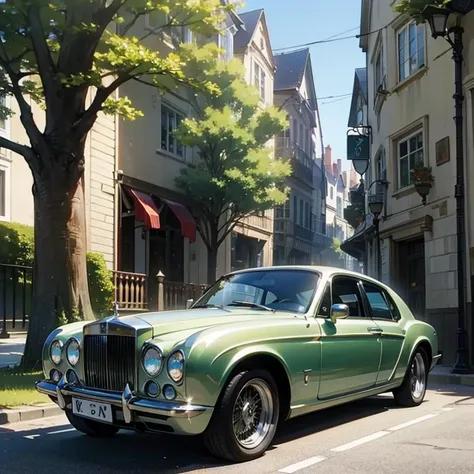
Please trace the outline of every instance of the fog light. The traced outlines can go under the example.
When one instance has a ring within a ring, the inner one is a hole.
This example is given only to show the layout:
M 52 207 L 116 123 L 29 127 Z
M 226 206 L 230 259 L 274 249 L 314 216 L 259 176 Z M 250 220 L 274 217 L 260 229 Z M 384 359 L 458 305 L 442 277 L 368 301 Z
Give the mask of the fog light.
M 78 383 L 79 379 L 77 375 L 74 371 L 70 369 L 70 370 L 67 371 L 66 375 L 68 383 L 74 384 Z
M 52 369 L 50 372 L 50 379 L 57 383 L 61 380 L 62 374 L 61 372 L 56 369 Z
M 176 392 L 174 388 L 170 385 L 166 385 L 163 389 L 163 391 L 164 397 L 168 400 L 173 400 L 176 396 Z
M 160 392 L 160 388 L 158 384 L 153 381 L 148 381 L 145 386 L 145 391 L 147 395 L 154 398 L 158 396 Z

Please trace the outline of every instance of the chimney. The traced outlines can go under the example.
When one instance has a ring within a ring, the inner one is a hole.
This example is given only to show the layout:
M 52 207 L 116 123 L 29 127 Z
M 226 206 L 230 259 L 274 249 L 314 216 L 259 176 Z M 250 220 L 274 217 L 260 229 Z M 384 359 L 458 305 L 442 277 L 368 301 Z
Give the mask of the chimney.
M 328 146 L 325 147 L 325 158 L 324 163 L 329 172 L 330 171 L 332 164 L 332 149 L 329 144 Z
M 358 180 L 357 179 L 357 173 L 355 169 L 352 164 L 350 171 L 350 187 L 352 187 L 356 185 Z
M 347 171 L 343 171 L 343 173 L 342 173 L 344 185 L 347 187 L 348 186 L 347 177 Z
M 338 175 L 342 174 L 342 160 L 340 159 L 337 160 Z
M 333 163 L 332 168 L 332 172 L 333 176 L 338 177 L 338 167 L 336 163 Z

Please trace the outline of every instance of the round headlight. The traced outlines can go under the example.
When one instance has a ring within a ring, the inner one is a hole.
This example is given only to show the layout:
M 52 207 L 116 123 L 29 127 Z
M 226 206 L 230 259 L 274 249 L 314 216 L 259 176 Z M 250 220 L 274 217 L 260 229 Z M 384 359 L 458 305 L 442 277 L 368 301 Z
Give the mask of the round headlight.
M 169 375 L 172 380 L 177 383 L 181 381 L 183 377 L 184 363 L 184 357 L 181 351 L 177 351 L 172 354 L 169 357 L 167 365 Z
M 62 352 L 63 344 L 60 340 L 56 340 L 54 341 L 53 341 L 50 347 L 50 357 L 53 363 L 57 365 L 61 363 L 62 357 Z
M 79 361 L 80 355 L 80 347 L 79 342 L 75 339 L 70 339 L 70 340 L 67 344 L 66 354 L 68 362 L 73 367 L 77 365 Z
M 154 346 L 149 346 L 145 351 L 143 355 L 143 367 L 149 376 L 154 377 L 158 375 L 162 369 L 163 355 L 160 349 Z

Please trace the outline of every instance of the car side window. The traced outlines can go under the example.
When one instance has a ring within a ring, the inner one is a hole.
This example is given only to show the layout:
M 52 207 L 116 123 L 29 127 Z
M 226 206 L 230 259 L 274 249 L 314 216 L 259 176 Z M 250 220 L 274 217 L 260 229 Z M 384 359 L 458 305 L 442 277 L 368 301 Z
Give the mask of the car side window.
M 349 317 L 354 318 L 361 318 L 366 317 L 364 310 L 362 295 L 358 285 L 358 280 L 346 277 L 334 277 L 332 285 L 332 304 L 346 304 L 349 308 Z
M 382 319 L 389 320 L 393 321 L 397 317 L 396 307 L 387 294 L 383 289 L 375 285 L 363 281 L 363 286 L 368 299 L 369 305 L 372 311 L 372 315 L 374 319 Z
M 331 304 L 332 303 L 331 298 L 331 294 L 330 287 L 328 284 L 326 287 L 318 309 L 317 316 L 325 318 L 327 318 L 330 316 Z

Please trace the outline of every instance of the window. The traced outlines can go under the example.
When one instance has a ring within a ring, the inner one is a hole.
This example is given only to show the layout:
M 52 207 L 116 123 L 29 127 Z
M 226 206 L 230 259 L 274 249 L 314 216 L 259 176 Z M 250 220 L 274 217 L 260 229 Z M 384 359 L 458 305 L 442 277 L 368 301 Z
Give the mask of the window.
M 309 203 L 305 203 L 305 226 L 306 228 L 310 228 L 310 208 Z
M 0 116 L 0 130 L 5 131 L 7 126 L 6 119 L 5 119 Z M 3 107 L 6 107 L 6 100 L 5 96 L 1 95 L 0 96 L 0 112 Z
M 383 47 L 381 44 L 376 57 L 374 68 L 374 87 L 375 95 L 376 97 L 380 89 L 384 89 L 385 83 L 384 85 L 385 79 L 383 59 Z
M 411 184 L 410 170 L 419 162 L 424 163 L 423 131 L 419 131 L 405 139 L 399 141 L 397 145 L 399 179 L 398 183 L 400 189 Z
M 410 23 L 397 33 L 398 45 L 398 71 L 399 81 L 403 81 L 425 65 L 425 29 L 424 24 L 417 25 L 414 23 Z
M 0 160 L 0 220 L 9 220 L 9 164 L 8 162 L 4 164 Z
M 332 304 L 346 304 L 349 308 L 349 317 L 362 318 L 360 317 L 365 317 L 362 296 L 356 279 L 344 277 L 337 277 L 333 280 L 332 287 Z
M 303 199 L 300 199 L 299 216 L 299 223 L 302 227 L 304 224 L 304 204 Z
M 298 123 L 296 119 L 293 119 L 293 139 L 294 143 L 298 143 Z
M 368 299 L 369 305 L 372 311 L 372 317 L 375 319 L 381 319 L 392 320 L 397 319 L 398 313 L 395 305 L 386 292 L 381 288 L 369 283 L 364 282 L 363 285 L 365 291 Z
M 164 39 L 168 39 L 174 44 L 181 44 L 191 32 L 185 32 L 185 28 L 181 26 L 171 26 L 172 18 L 171 16 L 163 11 L 158 10 L 146 15 L 146 29 L 152 30 L 156 35 L 161 34 Z
M 331 286 L 327 285 L 325 290 L 320 304 L 318 309 L 317 316 L 327 318 L 330 316 L 330 312 L 332 304 L 330 287 Z
M 342 199 L 341 197 L 337 197 L 337 216 L 342 218 L 343 216 L 343 206 Z
M 174 135 L 175 131 L 180 124 L 184 117 L 169 108 L 165 106 L 162 106 L 161 113 L 161 148 L 185 159 L 185 147 L 178 141 Z
M 264 101 L 265 99 L 265 85 L 266 77 L 265 72 L 264 72 L 262 67 L 256 62 L 254 64 L 254 83 L 255 85 L 259 90 L 261 100 Z
M 375 180 L 386 180 L 386 168 L 385 149 L 383 148 L 377 155 L 375 159 Z M 377 182 L 375 186 L 374 185 L 375 190 L 375 194 L 379 195 L 380 194 L 384 194 L 385 190 L 381 183 Z
M 228 60 L 232 59 L 233 55 L 234 38 L 233 35 L 232 31 L 230 29 L 226 29 L 223 35 L 219 35 L 219 44 L 218 44 L 221 49 L 224 50 L 223 57 L 224 60 Z
M 331 185 L 330 190 L 330 198 L 332 201 L 333 197 L 333 188 Z
M 293 221 L 296 222 L 297 222 L 298 210 L 298 199 L 295 195 L 293 198 L 293 210 L 294 212 L 293 217 Z

